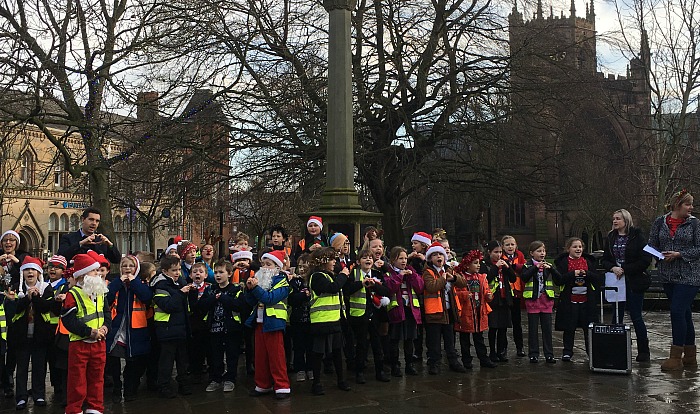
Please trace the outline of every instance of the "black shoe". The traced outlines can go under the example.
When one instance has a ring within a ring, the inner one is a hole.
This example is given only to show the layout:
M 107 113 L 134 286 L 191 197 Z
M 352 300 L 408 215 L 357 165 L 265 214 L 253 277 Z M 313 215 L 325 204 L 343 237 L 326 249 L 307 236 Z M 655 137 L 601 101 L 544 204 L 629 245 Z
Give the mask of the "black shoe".
M 407 375 L 415 376 L 419 374 L 418 373 L 413 365 L 413 363 L 407 363 L 405 369 L 406 376 Z
M 34 400 L 34 405 L 36 406 L 43 407 L 47 405 L 46 400 L 43 398 L 38 398 Z
M 383 370 L 379 370 L 378 372 L 377 370 L 375 377 L 377 381 L 384 382 L 390 382 L 390 379 Z
M 572 356 L 567 354 L 568 355 L 563 355 L 561 359 L 564 362 L 571 362 L 572 358 Z
M 16 410 L 21 411 L 19 410 L 23 410 L 26 408 L 27 404 L 26 400 L 20 400 L 16 405 Z
M 505 353 L 500 353 L 502 354 L 498 354 L 497 357 L 498 362 L 508 362 L 509 360 L 506 355 Z
M 640 352 L 636 357 L 636 362 L 650 362 L 650 354 L 648 353 L 642 353 Z
M 317 395 L 324 395 L 325 393 L 325 392 L 322 385 L 320 383 L 318 384 L 313 384 L 312 387 L 312 394 Z
M 538 357 L 530 357 L 530 363 L 538 363 Z
M 343 391 L 350 391 L 351 389 L 351 388 L 347 382 L 343 381 L 342 381 L 337 384 L 337 388 Z
M 522 348 L 518 348 L 520 349 L 517 349 L 517 351 L 516 355 L 519 357 L 525 357 L 526 355 L 526 354 Z
M 498 354 L 492 353 L 489 355 L 489 359 L 493 362 L 498 362 L 499 360 Z
M 466 370 L 470 370 L 473 369 L 473 365 L 471 361 L 464 361 L 463 359 L 462 364 Z
M 431 375 L 438 375 L 440 371 L 438 365 L 430 365 L 428 368 L 428 374 Z
M 183 385 L 185 384 L 178 386 L 178 393 L 182 395 L 191 395 L 192 393 L 192 389 L 188 386 L 190 385 Z
M 393 365 L 391 369 L 391 375 L 394 377 L 402 377 L 403 375 L 402 373 L 399 365 Z
M 483 368 L 496 368 L 497 366 L 498 365 L 489 359 L 484 359 L 486 360 L 480 361 L 480 366 Z
M 550 356 L 551 357 L 546 357 L 546 363 L 555 364 L 557 362 L 555 358 Z
M 275 393 L 275 398 L 278 400 L 285 400 L 290 398 L 290 393 L 286 392 L 288 393 Z
M 363 372 L 357 372 L 356 374 L 356 378 L 355 380 L 357 384 L 365 384 L 366 382 L 366 380 Z
M 464 366 L 460 363 L 458 362 L 454 362 L 456 363 L 450 364 L 449 369 L 454 372 L 460 373 L 464 373 L 467 371 Z
M 159 391 L 158 397 L 160 398 L 164 398 L 171 399 L 176 397 L 177 393 L 173 390 L 170 388 L 164 388 Z

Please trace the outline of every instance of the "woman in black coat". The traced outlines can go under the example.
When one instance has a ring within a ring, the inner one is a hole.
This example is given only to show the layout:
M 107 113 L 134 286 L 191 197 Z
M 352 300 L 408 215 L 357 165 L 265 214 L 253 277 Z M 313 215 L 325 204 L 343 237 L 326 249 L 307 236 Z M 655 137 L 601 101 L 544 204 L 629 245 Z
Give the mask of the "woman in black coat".
M 601 288 L 604 284 L 604 276 L 596 271 L 594 258 L 590 255 L 583 253 L 584 245 L 580 238 L 573 237 L 567 240 L 565 247 L 567 252 L 560 255 L 554 261 L 555 267 L 561 275 L 560 282 L 562 289 L 557 307 L 555 327 L 556 331 L 563 331 L 563 348 L 562 361 L 569 362 L 573 356 L 573 348 L 576 328 L 582 328 L 584 332 L 584 338 L 587 354 L 588 352 L 588 324 L 597 321 L 597 303 Z
M 651 256 L 643 251 L 646 241 L 642 234 L 641 230 L 633 226 L 631 214 L 625 208 L 613 212 L 612 223 L 612 230 L 608 233 L 602 261 L 603 267 L 609 272 L 615 273 L 618 278 L 625 277 L 626 295 L 626 301 L 619 302 L 619 313 L 613 315 L 612 323 L 622 323 L 625 307 L 629 310 L 630 318 L 633 324 L 637 341 L 638 354 L 636 358 L 637 362 L 648 362 L 650 358 L 649 344 L 646 326 L 642 316 L 644 293 L 650 286 L 650 277 L 645 271 L 651 263 Z

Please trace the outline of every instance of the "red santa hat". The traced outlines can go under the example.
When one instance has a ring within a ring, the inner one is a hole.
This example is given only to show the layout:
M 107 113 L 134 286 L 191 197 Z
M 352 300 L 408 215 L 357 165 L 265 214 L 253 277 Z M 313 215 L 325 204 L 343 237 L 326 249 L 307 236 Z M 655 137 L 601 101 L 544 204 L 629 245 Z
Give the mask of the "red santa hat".
M 73 259 L 74 267 L 73 277 L 77 278 L 85 275 L 93 270 L 99 270 L 100 264 L 92 255 L 86 254 L 76 254 Z
M 178 235 L 173 238 L 173 244 L 179 244 L 183 239 L 183 237 L 179 235 Z
M 274 250 L 264 254 L 261 258 L 261 260 L 266 258 L 272 260 L 279 268 L 283 268 L 284 265 L 285 253 L 283 250 Z
M 27 269 L 34 269 L 39 272 L 39 280 L 43 282 L 43 264 L 41 260 L 27 255 L 24 259 L 20 267 L 20 271 L 23 271 Z
M 59 267 L 63 269 L 64 271 L 67 267 L 67 261 L 65 257 L 60 255 L 55 255 L 50 258 L 48 262 L 51 266 L 55 267 Z
M 310 217 L 307 222 L 307 226 L 308 228 L 309 224 L 314 223 L 318 225 L 322 230 L 323 228 L 322 218 L 317 216 L 310 216 Z
M 431 254 L 437 253 L 442 254 L 446 261 L 447 259 L 447 254 L 445 250 L 442 245 L 438 242 L 433 242 L 430 246 L 426 253 L 426 258 L 430 258 Z
M 379 295 L 373 294 L 371 298 L 373 305 L 378 309 L 382 307 L 382 306 L 386 306 L 389 305 L 390 301 L 388 297 Z
M 104 254 L 100 254 L 93 250 L 88 250 L 87 253 L 89 255 L 99 264 L 101 268 L 103 266 L 110 270 L 111 265 L 110 261 L 106 258 Z
M 253 260 L 253 255 L 251 251 L 243 250 L 241 250 L 231 255 L 231 260 L 234 262 L 238 260 L 245 259 L 247 259 L 251 261 Z
M 426 244 L 426 245 L 430 245 L 432 241 L 432 236 L 424 232 L 417 232 L 415 233 L 414 233 L 411 239 L 412 242 L 415 241 Z

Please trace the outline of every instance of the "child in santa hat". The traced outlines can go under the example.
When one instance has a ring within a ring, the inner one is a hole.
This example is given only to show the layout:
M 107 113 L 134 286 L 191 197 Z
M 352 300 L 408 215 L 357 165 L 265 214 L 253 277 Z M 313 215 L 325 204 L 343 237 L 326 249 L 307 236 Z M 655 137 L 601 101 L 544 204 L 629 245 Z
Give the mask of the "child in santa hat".
M 74 265 L 74 274 L 76 285 L 69 290 L 63 302 L 61 321 L 69 333 L 69 344 L 67 398 L 66 414 L 82 413 L 84 404 L 87 412 L 100 413 L 104 412 L 104 372 L 106 360 L 105 339 L 111 324 L 111 313 L 105 297 L 107 286 L 97 273 L 100 264 L 88 254 L 78 254 L 73 257 Z
M 28 399 L 28 392 L 27 385 L 30 359 L 32 363 L 32 394 L 35 406 L 45 406 L 46 355 L 49 347 L 53 342 L 55 332 L 49 323 L 50 317 L 49 312 L 53 297 L 53 290 L 50 284 L 43 281 L 43 263 L 38 259 L 30 256 L 26 256 L 20 268 L 23 278 L 19 285 L 16 314 L 13 318 L 8 330 L 8 343 L 15 353 L 17 366 L 16 371 L 16 408 L 20 410 L 26 407 Z
M 305 236 L 296 246 L 292 255 L 292 261 L 291 266 L 295 267 L 297 264 L 297 260 L 300 255 L 304 253 L 310 253 L 319 248 L 329 246 L 328 240 L 324 234 L 322 234 L 323 226 L 322 218 L 318 216 L 311 216 L 307 221 Z
M 278 399 L 287 399 L 290 394 L 290 385 L 287 373 L 287 368 L 283 334 L 286 328 L 287 314 L 286 300 L 290 291 L 287 274 L 283 271 L 285 256 L 284 251 L 277 250 L 262 254 L 261 261 L 262 267 L 255 275 L 246 281 L 245 296 L 247 303 L 255 308 L 244 324 L 255 329 L 255 388 L 251 391 L 251 395 L 258 396 L 274 392 Z

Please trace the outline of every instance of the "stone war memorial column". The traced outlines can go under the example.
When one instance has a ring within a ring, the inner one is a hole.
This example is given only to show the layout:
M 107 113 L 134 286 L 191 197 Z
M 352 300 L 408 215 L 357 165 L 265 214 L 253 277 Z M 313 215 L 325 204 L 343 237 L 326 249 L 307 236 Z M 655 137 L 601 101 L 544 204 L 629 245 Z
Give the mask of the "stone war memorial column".
M 318 211 L 305 214 L 303 218 L 305 224 L 309 215 L 320 215 L 324 220 L 324 228 L 341 232 L 349 236 L 353 248 L 361 244 L 361 229 L 369 225 L 376 225 L 382 214 L 363 211 L 359 203 L 359 197 L 354 185 L 354 164 L 351 47 L 351 14 L 355 7 L 357 0 L 324 0 L 323 5 L 329 14 L 328 89 L 326 173 L 326 184 Z

